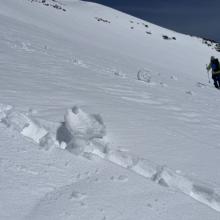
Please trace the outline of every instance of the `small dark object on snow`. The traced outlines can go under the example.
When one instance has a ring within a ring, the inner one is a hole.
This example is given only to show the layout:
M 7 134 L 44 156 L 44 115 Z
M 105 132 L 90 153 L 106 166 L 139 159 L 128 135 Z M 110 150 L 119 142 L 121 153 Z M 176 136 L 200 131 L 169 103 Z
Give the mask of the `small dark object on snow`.
M 218 42 L 215 47 L 216 51 L 220 52 L 220 44 Z
M 161 36 L 164 38 L 162 39 L 169 40 L 171 39 L 166 35 Z
M 101 21 L 105 23 L 109 23 L 110 25 L 111 22 L 109 20 L 97 17 L 94 18 L 99 22 Z
M 148 24 L 142 23 L 144 26 L 144 27 L 148 28 L 150 26 L 146 25 Z

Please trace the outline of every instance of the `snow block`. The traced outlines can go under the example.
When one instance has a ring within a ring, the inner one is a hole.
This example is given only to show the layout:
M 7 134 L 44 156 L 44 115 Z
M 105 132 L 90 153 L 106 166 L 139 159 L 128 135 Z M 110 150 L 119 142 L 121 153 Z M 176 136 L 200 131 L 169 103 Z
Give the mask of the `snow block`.
M 95 149 L 94 146 L 95 144 L 100 150 L 100 152 L 105 151 L 104 148 L 105 143 L 100 144 L 100 143 L 99 139 L 103 139 L 103 138 L 106 134 L 106 128 L 102 119 L 100 115 L 94 114 L 89 114 L 83 111 L 83 110 L 76 106 L 75 105 L 72 109 L 68 109 L 65 115 L 64 116 L 64 122 L 62 132 L 63 130 L 63 138 L 65 134 L 66 138 L 66 149 L 74 153 L 75 154 L 81 154 L 85 152 L 91 152 Z
M 106 129 L 102 119 L 100 115 L 91 114 L 91 115 L 86 113 L 76 106 L 71 109 L 68 109 L 64 117 L 65 123 L 65 125 L 74 138 L 76 137 L 80 137 L 84 139 L 88 140 L 96 138 L 102 138 L 104 137 L 106 133 Z
M 37 120 L 32 119 L 29 115 L 15 110 L 15 109 L 8 105 L 2 105 L 1 103 L 0 108 L 0 117 L 1 123 L 5 124 L 6 126 L 11 128 L 26 137 L 29 138 L 38 144 L 43 145 L 46 143 L 45 138 L 46 136 L 48 140 L 48 137 L 49 131 L 42 126 L 37 121 Z
M 39 124 L 32 122 L 34 121 L 29 121 L 29 123 L 25 126 L 21 132 L 21 134 L 32 139 L 34 141 L 39 144 L 41 143 L 43 137 L 45 137 L 48 133 L 48 131 L 44 128 L 39 125 Z

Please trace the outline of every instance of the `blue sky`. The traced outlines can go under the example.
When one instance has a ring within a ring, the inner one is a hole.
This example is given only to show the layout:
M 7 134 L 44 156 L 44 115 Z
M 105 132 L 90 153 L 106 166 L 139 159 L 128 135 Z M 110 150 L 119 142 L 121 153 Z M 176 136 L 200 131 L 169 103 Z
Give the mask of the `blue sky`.
M 148 21 L 173 30 L 184 33 L 213 39 L 220 42 L 220 0 L 185 0 L 181 1 L 175 0 L 89 0 L 95 2 L 109 6 L 141 18 Z

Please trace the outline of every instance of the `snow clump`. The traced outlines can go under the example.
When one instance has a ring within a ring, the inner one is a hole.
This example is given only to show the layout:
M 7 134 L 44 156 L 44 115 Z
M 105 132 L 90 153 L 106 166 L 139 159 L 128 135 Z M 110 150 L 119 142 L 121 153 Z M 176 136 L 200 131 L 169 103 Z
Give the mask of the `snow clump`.
M 104 139 L 106 132 L 106 128 L 104 124 L 103 120 L 101 116 L 97 114 L 89 114 L 85 112 L 80 108 L 75 106 L 71 109 L 67 110 L 64 116 L 64 122 L 58 130 L 60 134 L 56 136 L 62 147 L 77 155 L 87 152 L 93 153 L 91 152 L 98 149 L 102 152 L 104 152 L 107 145 L 107 143 Z

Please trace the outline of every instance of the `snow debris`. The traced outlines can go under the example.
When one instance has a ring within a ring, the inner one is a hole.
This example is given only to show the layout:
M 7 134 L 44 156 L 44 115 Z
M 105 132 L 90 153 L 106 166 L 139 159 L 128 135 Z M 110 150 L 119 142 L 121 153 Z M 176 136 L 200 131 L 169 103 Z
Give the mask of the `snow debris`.
M 173 75 L 169 78 L 175 81 L 179 80 L 178 79 L 175 75 Z
M 48 148 L 55 145 L 67 150 L 76 155 L 81 155 L 87 158 L 91 158 L 87 155 L 95 155 L 105 160 L 127 169 L 160 185 L 166 187 L 179 191 L 204 204 L 220 212 L 220 196 L 215 191 L 215 190 L 207 186 L 202 186 L 195 181 L 189 179 L 179 173 L 173 171 L 165 166 L 158 165 L 152 162 L 134 155 L 128 151 L 116 150 L 109 149 L 109 144 L 106 135 L 106 128 L 102 118 L 100 115 L 87 113 L 77 106 L 67 110 L 64 116 L 64 121 L 58 128 L 56 138 L 52 133 L 39 123 L 37 119 L 33 119 L 30 115 L 19 112 L 10 106 L 1 104 L 0 109 L 1 122 L 26 137 L 32 140 L 41 146 Z M 72 199 L 83 199 L 85 194 L 74 192 L 70 195 Z M 127 177 L 121 176 L 117 178 L 122 181 L 126 181 Z
M 47 148 L 54 146 L 58 146 L 63 149 L 66 149 L 76 154 L 80 154 L 86 151 L 87 153 L 92 150 L 102 152 L 106 152 L 107 142 L 104 137 L 106 134 L 106 128 L 103 121 L 101 116 L 97 114 L 88 114 L 75 105 L 72 109 L 68 109 L 64 116 L 64 120 L 57 129 L 56 137 L 52 132 L 48 130 L 46 124 L 42 125 L 37 118 L 33 118 L 29 113 L 22 113 L 16 110 L 10 106 L 1 104 L 0 107 L 0 117 L 1 123 L 11 128 L 15 131 L 30 139 L 41 146 Z M 96 148 L 92 147 L 96 144 Z M 84 149 L 87 147 L 87 150 Z
M 115 164 L 128 169 L 146 178 L 150 179 L 154 182 L 162 186 L 168 187 L 177 190 L 210 207 L 215 210 L 220 212 L 220 196 L 212 188 L 208 187 L 201 187 L 194 181 L 189 180 L 189 179 L 182 175 L 178 174 L 165 166 L 161 166 L 154 163 L 145 159 L 140 158 L 131 154 L 127 152 L 115 151 L 109 151 L 106 155 L 104 159 L 108 160 Z
M 97 114 L 88 114 L 75 105 L 72 109 L 68 109 L 64 116 L 64 121 L 58 129 L 57 132 L 57 139 L 62 146 L 67 146 L 64 148 L 77 155 L 85 152 L 86 151 L 90 152 L 92 148 L 93 150 L 93 145 L 97 145 L 95 150 L 99 149 L 99 151 L 105 152 L 105 148 L 108 144 L 103 139 L 106 134 L 106 128 L 103 121 L 101 116 Z M 86 146 L 89 149 L 85 150 Z
M 115 70 L 114 73 L 114 75 L 122 78 L 126 78 L 126 74 L 120 71 Z
M 33 141 L 43 147 L 50 146 L 56 143 L 56 141 L 47 129 L 43 126 L 35 119 L 31 117 L 28 113 L 22 113 L 7 105 L 1 105 L 0 109 L 1 123 L 2 123 L 13 130 L 32 140 Z
M 4 119 L 8 113 L 12 108 L 12 106 L 4 104 L 1 104 L 0 102 L 0 120 L 1 122 L 3 118 Z

